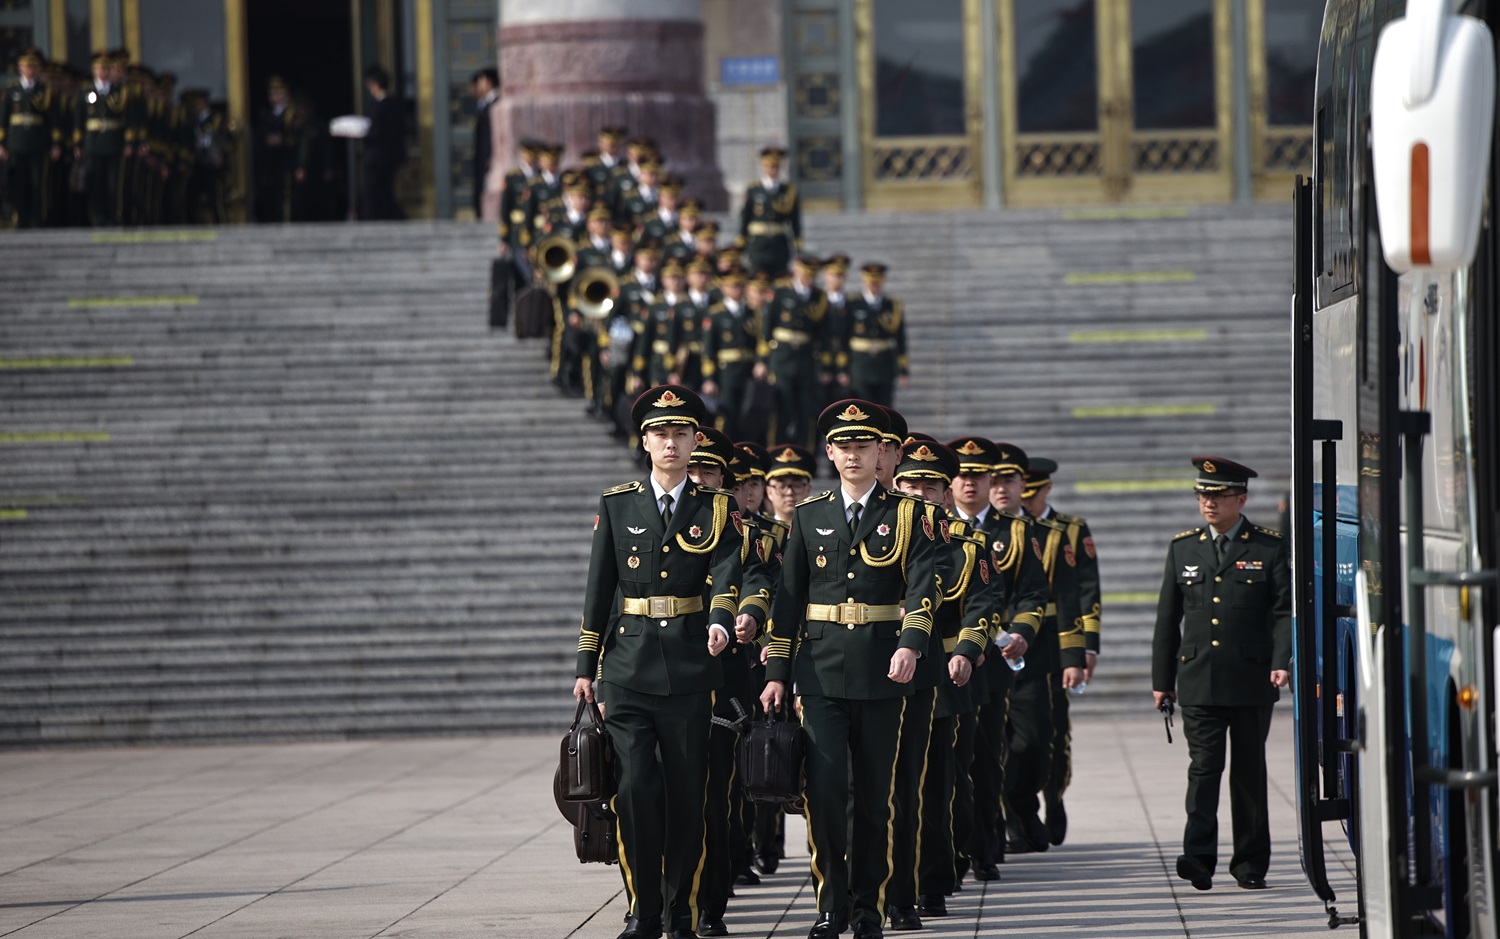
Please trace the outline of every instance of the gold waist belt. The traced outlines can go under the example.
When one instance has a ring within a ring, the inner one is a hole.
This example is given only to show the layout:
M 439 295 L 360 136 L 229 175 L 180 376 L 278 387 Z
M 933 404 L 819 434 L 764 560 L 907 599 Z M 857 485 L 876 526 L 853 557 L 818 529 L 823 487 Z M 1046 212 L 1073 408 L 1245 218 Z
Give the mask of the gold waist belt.
M 857 602 L 848 602 L 839 604 L 808 604 L 805 618 L 809 621 L 819 621 L 853 625 L 864 625 L 868 623 L 897 620 L 901 619 L 901 608 L 900 604 L 873 605 Z
M 124 125 L 123 121 L 104 119 L 91 118 L 86 120 L 85 127 L 87 132 L 106 132 L 121 129 Z
M 786 223 L 752 222 L 748 225 L 747 232 L 750 237 L 786 235 Z
M 717 354 L 717 361 L 720 366 L 724 365 L 753 360 L 755 358 L 754 353 L 749 350 L 737 349 L 721 350 Z
M 652 352 L 659 355 L 669 355 L 672 351 L 672 347 L 669 341 L 665 340 L 657 340 L 652 342 L 651 347 Z
M 654 596 L 641 598 L 622 598 L 622 614 L 647 616 L 653 618 L 669 618 L 689 613 L 700 612 L 704 607 L 702 596 L 688 597 Z
M 43 124 L 44 120 L 42 116 L 32 114 L 17 113 L 10 115 L 9 122 L 10 126 L 38 126 Z
M 772 338 L 775 342 L 796 347 L 801 347 L 811 342 L 813 338 L 810 333 L 779 327 L 772 330 Z
M 877 354 L 889 351 L 893 348 L 893 341 L 885 339 L 850 338 L 849 347 L 852 352 L 868 354 Z

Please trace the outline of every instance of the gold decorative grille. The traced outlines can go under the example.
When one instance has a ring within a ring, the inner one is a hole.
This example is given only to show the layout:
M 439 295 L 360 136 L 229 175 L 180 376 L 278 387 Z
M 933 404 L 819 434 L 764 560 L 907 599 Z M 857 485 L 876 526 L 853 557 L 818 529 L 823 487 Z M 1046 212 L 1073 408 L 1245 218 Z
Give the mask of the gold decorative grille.
M 800 179 L 805 182 L 823 182 L 839 180 L 842 175 L 842 145 L 840 137 L 828 135 L 810 135 L 799 138 L 797 143 L 798 173 Z
M 972 178 L 974 174 L 973 151 L 966 139 L 948 140 L 938 139 L 903 141 L 875 140 L 872 158 L 875 179 L 879 181 L 960 181 Z
M 1137 139 L 1132 142 L 1132 164 L 1134 173 L 1203 172 L 1214 172 L 1219 171 L 1221 158 L 1219 140 L 1215 137 L 1172 137 L 1156 139 Z
M 796 117 L 813 120 L 839 117 L 842 101 L 841 86 L 838 74 L 829 72 L 810 72 L 797 75 L 795 86 Z
M 1098 176 L 1101 171 L 1102 149 L 1099 141 L 1050 141 L 1024 142 L 1017 143 L 1016 154 L 1016 175 L 1020 177 L 1044 178 L 1059 177 Z
M 1313 141 L 1311 128 L 1294 128 L 1290 129 L 1268 129 L 1263 139 L 1264 171 L 1310 174 L 1313 154 Z

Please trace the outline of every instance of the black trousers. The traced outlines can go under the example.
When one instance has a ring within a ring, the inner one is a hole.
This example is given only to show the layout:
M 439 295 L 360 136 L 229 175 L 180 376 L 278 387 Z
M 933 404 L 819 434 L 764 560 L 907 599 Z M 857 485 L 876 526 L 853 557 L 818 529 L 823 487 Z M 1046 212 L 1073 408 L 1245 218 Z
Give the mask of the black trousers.
M 1234 877 L 1264 876 L 1269 866 L 1271 843 L 1269 827 L 1265 748 L 1274 706 L 1184 706 L 1180 708 L 1190 759 L 1186 800 L 1187 821 L 1184 834 L 1183 853 L 1200 859 L 1212 872 L 1216 866 L 1218 842 L 1218 810 L 1221 778 L 1228 755 L 1233 847 L 1229 870 Z
M 895 769 L 905 698 L 858 700 L 806 695 L 801 697 L 805 736 L 805 807 L 818 912 L 839 913 L 849 906 L 851 923 L 883 923 L 893 837 Z
M 790 442 L 809 447 L 813 446 L 813 424 L 818 411 L 814 410 L 819 399 L 820 389 L 817 363 L 810 347 L 788 352 L 773 352 L 770 363 L 777 403 L 777 426 L 774 440 Z
M 723 919 L 730 892 L 743 855 L 744 835 L 739 815 L 740 809 L 734 752 L 738 734 L 722 726 L 714 725 L 710 731 L 707 794 L 705 810 L 705 863 L 699 882 L 697 906 L 703 920 Z
M 1003 804 L 1007 772 L 1006 768 L 1008 743 L 1006 728 L 1011 672 L 992 649 L 983 666 L 991 699 L 979 707 L 975 716 L 972 748 L 973 756 L 968 766 L 972 783 L 973 816 L 968 839 L 968 854 L 975 865 L 1004 863 Z
M 45 150 L 34 153 L 12 151 L 8 153 L 7 174 L 9 200 L 17 214 L 18 226 L 22 228 L 40 228 L 43 223 L 49 153 Z
M 619 776 L 618 791 L 611 805 L 618 818 L 618 839 L 622 874 L 629 894 L 631 914 L 649 920 L 664 916 L 665 929 L 694 929 L 698 920 L 697 887 L 705 856 L 704 825 L 713 693 L 658 695 L 639 693 L 611 683 L 600 683 L 607 706 L 605 721 L 613 742 Z
M 716 377 L 719 388 L 719 398 L 723 420 L 722 430 L 733 440 L 741 439 L 740 432 L 741 418 L 745 400 L 754 364 L 750 362 L 729 363 L 719 370 Z
M 363 181 L 364 211 L 363 218 L 367 220 L 400 220 L 405 218 L 404 213 L 395 198 L 394 186 L 398 165 L 384 161 L 375 161 L 365 160 Z
M 121 200 L 121 184 L 122 158 L 118 155 L 109 156 L 86 155 L 86 183 L 90 223 L 95 227 L 118 225 Z
M 918 889 L 918 853 L 930 835 L 925 824 L 932 818 L 923 798 L 928 794 L 925 782 L 933 770 L 929 747 L 932 734 L 936 688 L 918 689 L 907 697 L 898 749 L 895 789 L 895 822 L 892 857 L 892 873 L 886 895 L 887 905 L 908 907 L 916 904 Z
M 1061 674 L 1054 675 L 1054 686 L 1052 690 L 1052 707 L 1053 731 L 1052 754 L 1046 784 L 1043 791 L 1044 800 L 1050 812 L 1052 806 L 1060 802 L 1071 780 L 1071 729 L 1069 711 L 1069 693 L 1061 686 Z
M 960 716 L 934 717 L 929 738 L 926 774 L 923 781 L 921 810 L 923 815 L 917 862 L 919 895 L 943 896 L 952 893 L 958 878 L 958 855 L 955 849 L 955 821 L 958 798 L 957 779 L 961 774 L 967 782 L 967 773 L 958 774 L 956 754 L 958 742 Z M 972 807 L 970 802 L 967 823 L 971 823 Z M 969 745 L 972 750 L 972 719 Z
M 1052 708 L 1053 687 L 1057 682 L 1051 673 L 1029 674 L 1030 668 L 1018 674 L 1011 691 L 1007 723 L 1007 735 L 1010 747 L 1005 780 L 1005 801 L 1008 821 L 1013 827 L 1029 817 L 1040 817 L 1038 795 L 1045 786 L 1051 766 L 1053 734 Z

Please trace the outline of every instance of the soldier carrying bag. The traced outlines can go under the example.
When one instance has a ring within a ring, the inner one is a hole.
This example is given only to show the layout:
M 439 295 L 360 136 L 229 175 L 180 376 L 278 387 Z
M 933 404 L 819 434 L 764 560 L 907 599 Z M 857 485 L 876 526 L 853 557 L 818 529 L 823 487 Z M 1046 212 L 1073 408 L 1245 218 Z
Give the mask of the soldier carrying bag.
M 746 796 L 751 801 L 781 803 L 793 802 L 801 798 L 804 743 L 800 724 L 787 719 L 778 719 L 779 713 L 771 712 L 763 722 L 750 722 L 743 731 L 737 750 L 738 770 Z
M 596 803 L 606 801 L 614 795 L 616 782 L 612 744 L 596 704 L 580 697 L 572 726 L 562 739 L 560 751 L 560 769 L 564 786 L 562 795 L 569 803 Z M 589 715 L 589 723 L 584 723 L 585 709 Z

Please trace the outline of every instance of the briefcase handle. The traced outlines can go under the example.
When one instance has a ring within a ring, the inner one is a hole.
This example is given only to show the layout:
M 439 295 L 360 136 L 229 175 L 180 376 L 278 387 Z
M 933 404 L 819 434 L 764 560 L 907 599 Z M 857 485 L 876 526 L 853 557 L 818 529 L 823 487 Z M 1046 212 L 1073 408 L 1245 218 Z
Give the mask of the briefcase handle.
M 604 732 L 604 723 L 596 702 L 580 697 L 570 731 L 570 739 L 577 740 L 573 733 L 577 731 L 582 723 L 586 708 L 594 727 Z M 570 746 L 570 754 L 576 753 L 576 746 Z

